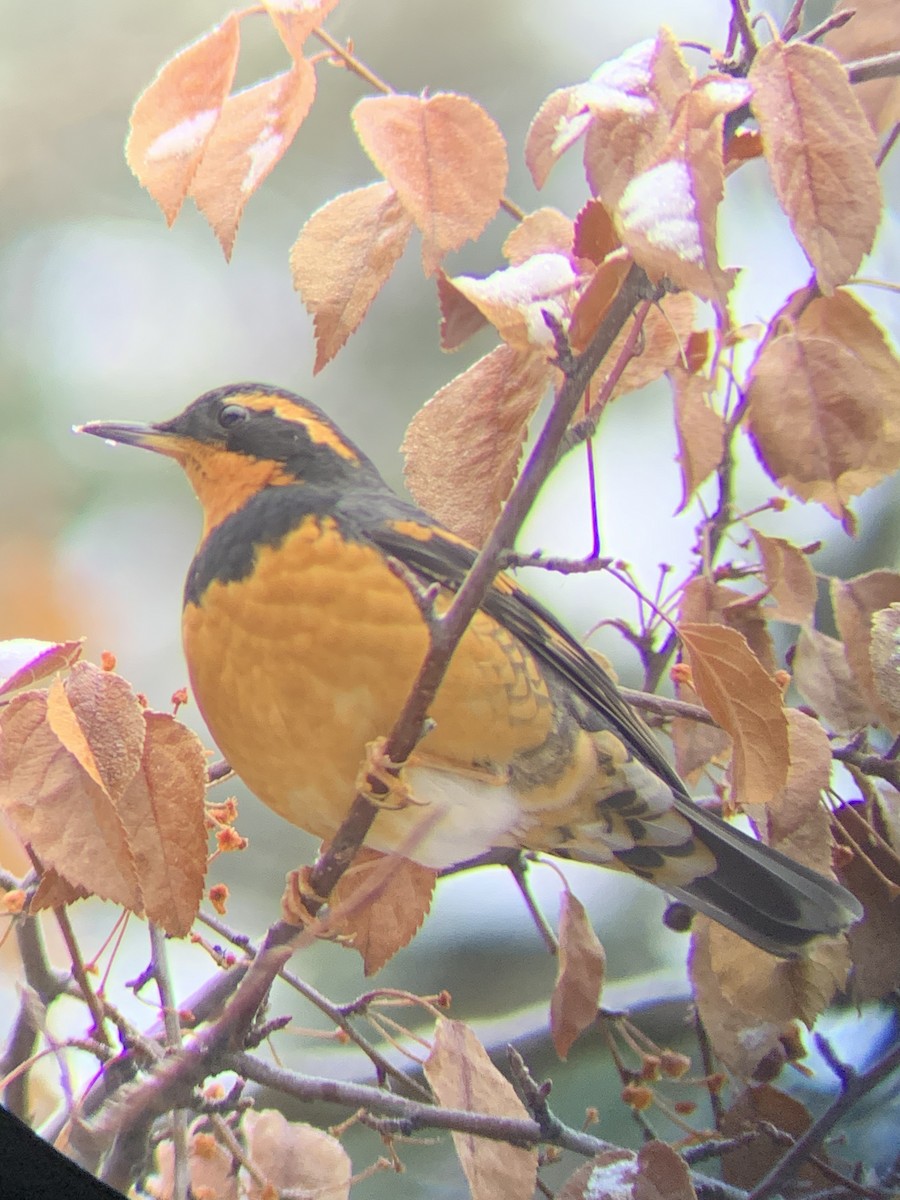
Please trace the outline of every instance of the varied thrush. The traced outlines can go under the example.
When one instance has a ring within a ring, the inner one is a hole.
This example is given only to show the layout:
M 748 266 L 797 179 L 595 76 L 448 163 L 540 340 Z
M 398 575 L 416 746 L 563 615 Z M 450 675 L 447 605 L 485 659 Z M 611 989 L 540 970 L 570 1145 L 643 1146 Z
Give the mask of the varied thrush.
M 459 586 L 475 557 L 474 549 L 389 488 L 371 461 L 314 405 L 279 388 L 243 383 L 207 393 L 172 420 L 150 425 L 92 422 L 82 432 L 166 454 L 182 465 L 204 510 L 203 532 L 184 590 L 183 641 L 193 692 L 213 737 L 230 764 L 259 798 L 289 821 L 324 839 L 334 834 L 348 811 L 368 744 L 390 732 L 427 651 L 428 633 L 422 606 L 392 559 L 425 587 L 438 586 L 437 610 Z M 795 955 L 816 935 L 838 933 L 862 915 L 860 905 L 845 889 L 744 834 L 692 802 L 649 729 L 621 697 L 607 673 L 558 621 L 508 575 L 499 575 L 459 645 L 431 709 L 431 726 L 402 771 L 401 783 L 416 803 L 378 812 L 366 844 L 387 853 L 411 846 L 414 859 L 437 869 L 458 864 L 495 847 L 522 847 L 630 871 L 777 955 Z

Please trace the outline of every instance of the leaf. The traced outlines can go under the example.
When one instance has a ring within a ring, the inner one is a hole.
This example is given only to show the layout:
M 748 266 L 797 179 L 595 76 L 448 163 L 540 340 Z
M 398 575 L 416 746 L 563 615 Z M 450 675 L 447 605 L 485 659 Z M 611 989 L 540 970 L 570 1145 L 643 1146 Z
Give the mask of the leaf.
M 777 669 L 773 644 L 764 613 L 756 597 L 749 597 L 733 588 L 717 584 L 702 576 L 696 576 L 683 588 L 678 621 L 714 625 L 724 625 L 736 630 L 744 636 L 751 650 L 767 672 L 771 674 Z
M 611 212 L 618 204 L 629 183 L 655 162 L 670 133 L 671 121 L 680 100 L 690 89 L 694 74 L 685 63 L 673 33 L 664 27 L 655 39 L 642 42 L 627 50 L 618 58 L 602 65 L 576 93 L 572 110 L 581 108 L 590 115 L 584 152 L 585 171 L 593 194 L 601 198 Z
M 853 522 L 846 502 L 900 468 L 900 366 L 867 308 L 843 292 L 812 301 L 795 322 L 790 314 L 797 297 L 792 297 L 771 324 L 776 333 L 762 344 L 750 372 L 747 391 L 749 429 L 758 458 L 772 479 L 804 500 L 815 500 L 846 524 Z
M 89 662 L 78 662 L 72 669 L 64 685 L 57 681 L 48 693 L 48 723 L 62 743 L 99 787 L 103 788 L 117 807 L 140 764 L 145 738 L 143 711 L 127 681 L 113 672 L 102 671 Z
M 46 642 L 33 639 L 19 638 L 0 642 L 0 698 L 22 687 L 30 687 L 39 680 L 67 668 L 80 657 L 84 643 L 83 639 L 61 642 Z
M 631 260 L 627 257 L 607 259 L 597 267 L 573 308 L 569 330 L 569 338 L 572 348 L 579 354 L 588 346 L 598 329 L 631 266 Z
M 593 199 L 587 202 L 578 214 L 574 227 L 574 241 L 572 247 L 573 254 L 579 258 L 586 258 L 598 265 L 620 246 L 610 214 L 601 201 Z
M 365 975 L 374 974 L 417 933 L 430 909 L 437 876 L 435 871 L 398 855 L 385 855 L 363 848 L 331 894 L 328 931 L 336 930 L 363 956 Z
M 696 1200 L 696 1193 L 691 1183 L 689 1170 L 685 1161 L 672 1147 L 661 1141 L 656 1140 L 645 1143 L 639 1151 L 637 1159 L 638 1171 L 632 1187 L 633 1200 Z
M 668 372 L 673 388 L 675 421 L 678 444 L 678 458 L 682 479 L 682 499 L 677 511 L 683 511 L 699 487 L 721 463 L 725 444 L 725 420 L 710 404 L 711 382 L 704 376 L 690 373 L 676 363 Z
M 679 629 L 694 683 L 703 703 L 717 722 L 733 738 L 733 762 L 735 789 L 740 804 L 763 804 L 772 798 L 785 783 L 789 764 L 787 723 L 779 687 L 761 665 L 742 635 L 723 626 L 681 623 Z
M 136 102 L 131 115 L 126 157 L 129 167 L 158 204 L 171 226 L 179 211 L 214 130 L 234 78 L 239 49 L 239 18 L 231 13 L 223 22 L 170 60 Z
M 557 1055 L 565 1060 L 572 1045 L 578 1036 L 593 1023 L 597 1015 L 606 962 L 603 948 L 580 901 L 566 888 L 562 893 L 559 933 L 558 970 L 550 1007 L 550 1029 Z
M 853 18 L 839 29 L 831 30 L 822 44 L 847 63 L 888 53 L 897 49 L 896 17 L 897 13 L 895 0 L 852 0 L 843 0 L 835 6 L 836 13 L 852 7 L 854 12 Z M 873 129 L 880 135 L 887 135 L 893 126 L 900 121 L 900 80 L 896 76 L 871 80 L 854 85 L 854 94 L 861 105 Z
M 269 1200 L 285 1191 L 319 1197 L 323 1200 L 347 1200 L 350 1192 L 352 1169 L 350 1158 L 340 1142 L 330 1134 L 309 1124 L 289 1121 L 276 1109 L 264 1109 L 256 1111 L 245 1111 L 241 1119 L 241 1126 L 247 1141 L 248 1157 L 266 1180 L 266 1186 L 261 1186 L 253 1177 L 248 1181 L 247 1194 L 251 1200 Z
M 441 313 L 440 336 L 441 350 L 452 351 L 460 347 L 470 337 L 487 325 L 487 319 L 483 314 L 453 283 L 441 269 L 436 273 L 436 281 L 439 305 Z
M 572 220 L 556 208 L 545 207 L 526 215 L 505 239 L 502 250 L 504 256 L 512 266 L 519 265 L 537 254 L 548 253 L 569 254 L 572 249 L 574 229 Z
M 301 57 L 289 71 L 239 92 L 226 100 L 189 189 L 189 193 L 217 236 L 226 258 L 230 259 L 239 222 L 245 205 L 287 150 L 311 108 L 316 92 L 315 68 Z
M 822 802 L 822 793 L 829 785 L 831 766 L 831 747 L 827 733 L 815 719 L 795 709 L 788 709 L 790 767 L 785 786 L 766 808 L 767 825 L 766 841 L 796 860 L 824 875 L 832 877 L 832 844 L 829 815 Z
M 508 171 L 505 141 L 496 124 L 478 104 L 466 96 L 442 93 L 429 97 L 393 95 L 362 98 L 352 111 L 354 127 L 366 153 L 396 191 L 403 206 L 423 234 L 423 267 L 429 276 L 435 272 L 444 256 L 480 235 L 498 210 Z
M 784 1156 L 784 1144 L 766 1131 L 766 1124 L 783 1131 L 795 1139 L 803 1134 L 813 1122 L 810 1113 L 800 1101 L 768 1084 L 745 1088 L 724 1113 L 721 1134 L 727 1138 L 739 1136 L 749 1128 L 757 1129 L 757 1136 L 744 1145 L 728 1151 L 723 1156 L 723 1172 L 725 1180 L 734 1186 L 749 1190 L 755 1187 Z M 807 1163 L 800 1170 L 801 1176 L 817 1190 L 827 1187 L 827 1178 Z
M 463 1022 L 439 1018 L 433 1047 L 424 1065 L 424 1072 L 440 1106 L 503 1117 L 528 1118 L 528 1114 L 511 1085 L 495 1067 L 475 1035 Z M 452 1135 L 458 1157 L 470 1189 L 472 1200 L 496 1200 L 500 1195 L 515 1200 L 530 1200 L 535 1186 L 538 1152 L 454 1131 Z
M 610 400 L 643 387 L 661 377 L 674 365 L 679 362 L 690 334 L 695 314 L 695 299 L 686 293 L 664 297 L 659 306 L 652 308 L 643 324 L 642 352 L 627 363 L 612 391 Z M 594 394 L 603 388 L 610 373 L 619 358 L 626 340 L 632 330 L 626 325 L 618 335 L 592 378 L 590 391 Z
M 517 265 L 500 269 L 482 278 L 459 274 L 450 281 L 494 326 L 507 344 L 519 350 L 541 348 L 547 351 L 553 347 L 553 335 L 544 318 L 544 312 L 548 311 L 561 320 L 567 315 L 568 302 L 574 294 L 578 280 L 568 255 L 557 253 L 540 253 Z
M 239 1183 L 236 1163 L 231 1152 L 218 1142 L 209 1133 L 199 1133 L 192 1136 L 189 1143 L 188 1166 L 191 1193 L 195 1200 L 239 1200 Z M 174 1196 L 174 1174 L 175 1156 L 173 1143 L 167 1139 L 158 1144 L 155 1152 L 157 1167 L 157 1173 L 153 1181 L 153 1194 L 161 1198 Z
M 675 757 L 675 763 L 678 774 L 689 783 L 695 783 L 704 769 L 713 761 L 727 764 L 731 751 L 731 738 L 717 726 L 676 716 L 671 725 L 671 735 Z M 679 700 L 703 707 L 696 691 L 684 682 L 676 685 L 676 695 Z
M 831 591 L 835 620 L 844 644 L 846 657 L 852 672 L 866 700 L 883 724 L 894 734 L 900 733 L 900 713 L 887 703 L 877 687 L 871 658 L 872 620 L 874 614 L 900 601 L 900 573 L 882 570 L 871 572 L 847 581 L 832 579 Z
M 528 422 L 554 376 L 554 370 L 540 355 L 523 353 L 504 345 L 496 348 L 436 393 L 411 422 L 402 445 L 407 485 L 417 501 L 454 532 L 480 546 L 515 481 Z
M 66 882 L 140 913 L 142 909 L 139 882 L 122 820 L 105 790 L 97 784 L 59 740 L 49 725 L 47 696 L 41 692 L 26 692 L 14 697 L 0 715 L 0 807 L 21 839 L 30 845 L 45 865 L 53 867 Z
M 290 260 L 294 285 L 314 320 L 317 346 L 315 372 L 321 370 L 334 356 L 360 324 L 376 295 L 389 277 L 407 244 L 412 226 L 409 218 L 389 184 L 383 182 L 342 194 L 325 204 L 310 217 L 291 249 Z
M 581 1164 L 568 1178 L 562 1189 L 556 1194 L 556 1200 L 630 1200 L 636 1173 L 636 1156 L 633 1151 L 622 1149 L 610 1149 L 598 1153 L 590 1160 Z
M 146 734 L 140 766 L 123 796 L 119 809 L 134 859 L 146 915 L 173 937 L 186 937 L 200 906 L 207 863 L 207 838 L 205 824 L 206 755 L 198 736 L 167 713 L 144 711 Z
M 870 661 L 873 675 L 873 685 L 886 710 L 896 717 L 900 712 L 900 603 L 893 603 L 888 607 L 875 613 L 871 622 Z
M 532 121 L 526 136 L 525 147 L 525 160 L 536 188 L 541 189 L 558 159 L 571 142 L 561 144 L 558 135 L 559 123 L 568 116 L 576 89 L 571 86 L 552 92 L 543 103 Z M 582 131 L 586 122 L 582 122 Z
M 855 273 L 866 253 L 871 249 L 880 219 L 882 199 L 874 158 L 876 142 L 844 69 L 830 51 L 801 42 L 782 43 L 776 40 L 759 50 L 748 76 L 753 89 L 752 108 L 760 126 L 765 154 L 777 196 L 806 255 L 815 270 L 819 286 L 826 296 Z
M 760 555 L 764 579 L 770 596 L 775 602 L 775 607 L 765 609 L 768 618 L 795 624 L 803 625 L 812 620 L 817 598 L 816 578 L 808 557 L 801 549 L 784 539 L 764 535 L 755 529 L 751 531 Z
M 843 643 L 814 629 L 804 628 L 800 632 L 791 664 L 794 685 L 831 731 L 848 735 L 854 733 L 875 721 L 875 716 L 865 699 L 847 661 Z

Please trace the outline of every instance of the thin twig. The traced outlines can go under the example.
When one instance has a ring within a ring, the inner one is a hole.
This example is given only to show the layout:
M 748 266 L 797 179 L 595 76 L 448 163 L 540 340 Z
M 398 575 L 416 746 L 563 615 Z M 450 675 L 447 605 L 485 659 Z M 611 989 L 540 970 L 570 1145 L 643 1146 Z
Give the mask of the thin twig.
M 876 79 L 894 77 L 900 75 L 900 49 L 881 55 L 871 57 L 846 64 L 846 68 L 850 82 L 856 84 Z
M 182 1031 L 168 959 L 165 932 L 154 922 L 149 922 L 152 968 L 159 995 L 166 1035 L 167 1047 L 172 1054 L 180 1050 L 182 1042 Z M 182 1108 L 173 1110 L 172 1115 L 173 1176 L 172 1192 L 173 1200 L 188 1200 L 190 1185 L 188 1140 L 188 1123 L 186 1111 Z
M 534 923 L 550 954 L 554 956 L 558 954 L 559 946 L 556 936 L 539 905 L 531 890 L 528 878 L 528 860 L 520 853 L 508 866 L 509 871 L 515 881 Z

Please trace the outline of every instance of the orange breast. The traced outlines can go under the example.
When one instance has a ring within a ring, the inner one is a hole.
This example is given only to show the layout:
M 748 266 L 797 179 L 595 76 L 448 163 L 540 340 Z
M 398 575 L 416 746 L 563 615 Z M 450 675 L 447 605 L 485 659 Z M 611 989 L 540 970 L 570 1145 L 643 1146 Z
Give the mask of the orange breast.
M 210 584 L 199 603 L 186 606 L 183 622 L 184 643 L 194 694 L 214 738 L 227 760 L 261 799 L 287 819 L 320 837 L 333 834 L 348 809 L 367 741 L 389 733 L 417 673 L 427 646 L 426 626 L 405 584 L 390 572 L 376 549 L 342 540 L 331 522 L 309 519 L 276 548 L 260 546 L 254 572 L 242 581 Z M 459 647 L 431 712 L 436 724 L 417 750 L 419 760 L 501 776 L 516 753 L 541 745 L 553 731 L 552 705 L 534 659 L 509 633 L 485 614 L 479 614 Z

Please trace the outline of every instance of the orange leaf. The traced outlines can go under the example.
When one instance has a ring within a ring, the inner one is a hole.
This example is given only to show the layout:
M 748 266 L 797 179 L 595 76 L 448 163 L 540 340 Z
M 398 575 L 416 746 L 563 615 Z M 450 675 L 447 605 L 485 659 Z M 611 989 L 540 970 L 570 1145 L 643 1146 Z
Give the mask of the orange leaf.
M 330 896 L 330 915 L 327 923 L 329 932 L 336 930 L 362 955 L 366 976 L 376 972 L 413 938 L 429 911 L 437 877 L 436 871 L 397 855 L 386 855 L 363 848 Z
M 539 189 L 543 187 L 555 162 L 574 140 L 562 141 L 559 135 L 559 123 L 569 116 L 577 88 L 567 87 L 553 92 L 546 99 L 532 121 L 526 136 L 525 149 L 525 160 L 535 185 Z M 587 121 L 582 120 L 580 132 L 584 131 Z
M 562 894 L 559 930 L 558 970 L 550 1007 L 550 1027 L 555 1049 L 560 1059 L 565 1059 L 576 1038 L 593 1023 L 597 1015 L 605 969 L 605 954 L 582 904 L 567 888 Z
M 305 1123 L 288 1121 L 279 1111 L 272 1109 L 245 1112 L 241 1119 L 241 1128 L 247 1140 L 249 1158 L 265 1179 L 265 1186 L 254 1180 L 249 1181 L 247 1196 L 252 1200 L 268 1200 L 289 1190 L 293 1193 L 320 1197 L 324 1200 L 347 1200 L 350 1191 L 352 1170 L 350 1158 L 339 1141 L 327 1132 Z
M 439 270 L 436 275 L 436 281 L 439 305 L 441 313 L 440 336 L 441 348 L 445 351 L 451 351 L 456 349 L 488 323 L 483 313 L 456 287 L 443 270 Z
M 0 697 L 23 687 L 29 687 L 39 680 L 67 668 L 80 657 L 83 646 L 83 639 L 56 643 L 23 638 L 19 638 L 0 642 Z
M 574 306 L 569 329 L 569 338 L 573 349 L 580 353 L 587 347 L 597 330 L 631 266 L 631 257 L 623 256 L 607 259 L 599 264 Z
M 41 692 L 26 692 L 14 697 L 0 715 L 0 807 L 21 839 L 32 847 L 45 865 L 54 867 L 67 882 L 137 912 L 142 912 L 140 886 L 121 817 L 106 793 L 84 770 L 76 759 L 61 743 L 49 725 L 47 696 Z
M 204 804 L 206 781 L 206 756 L 198 736 L 167 713 L 143 711 L 146 735 L 140 767 L 122 798 L 119 809 L 134 858 L 147 917 L 161 926 L 171 936 L 183 937 L 188 933 L 202 898 L 207 856 L 207 838 L 204 821 Z
M 696 1200 L 696 1193 L 691 1183 L 688 1167 L 684 1159 L 669 1145 L 660 1141 L 649 1141 L 639 1149 L 637 1160 L 638 1171 L 632 1187 L 633 1200 Z
M 774 480 L 804 500 L 815 500 L 846 524 L 853 525 L 847 502 L 900 467 L 900 365 L 868 310 L 848 294 L 840 293 L 811 302 L 796 321 L 782 331 L 774 319 L 775 335 L 763 343 L 752 366 L 747 389 L 749 431 L 762 466 Z M 790 318 L 793 296 L 782 311 Z
M 741 634 L 724 626 L 682 623 L 679 628 L 695 686 L 703 703 L 717 722 L 733 739 L 733 762 L 736 793 L 740 804 L 765 804 L 785 785 L 789 764 L 787 722 L 778 685 L 764 669 Z
M 51 687 L 48 698 L 48 723 L 62 743 L 74 756 L 83 768 L 117 805 L 140 765 L 145 737 L 143 711 L 127 681 L 113 672 L 102 671 L 89 662 L 78 662 L 72 669 L 64 685 L 64 696 L 60 697 L 62 688 Z M 66 702 L 64 707 L 56 702 L 58 696 Z
M 223 23 L 182 51 L 162 68 L 155 79 L 138 99 L 131 114 L 130 131 L 126 146 L 126 157 L 129 167 L 160 206 L 169 224 L 173 222 L 179 211 L 217 122 L 233 81 L 239 50 L 239 19 L 231 13 Z
M 426 274 L 433 275 L 445 255 L 480 235 L 499 207 L 508 174 L 505 142 L 493 119 L 471 98 L 452 94 L 440 94 L 429 97 L 394 95 L 364 98 L 353 109 L 353 122 L 363 148 L 400 197 L 400 201 L 423 234 L 423 264 Z
M 390 185 L 383 182 L 339 195 L 315 212 L 308 220 L 291 250 L 291 266 L 294 284 L 314 320 L 317 344 L 316 373 L 330 361 L 360 324 L 378 292 L 389 277 L 407 243 L 411 229 L 411 222 Z
M 753 529 L 752 534 L 761 558 L 763 575 L 770 595 L 777 607 L 765 609 L 771 619 L 802 625 L 812 621 L 817 599 L 817 589 L 816 578 L 808 557 L 801 549 L 784 539 L 766 536 Z
M 771 1137 L 764 1126 L 783 1131 L 793 1139 L 800 1137 L 812 1123 L 810 1113 L 800 1101 L 768 1084 L 749 1087 L 739 1094 L 723 1115 L 722 1134 L 727 1137 L 741 1136 L 748 1127 L 759 1132 L 751 1141 L 723 1154 L 723 1175 L 729 1184 L 748 1190 L 753 1189 L 785 1155 L 783 1139 Z M 815 1192 L 828 1187 L 828 1178 L 807 1163 L 801 1167 L 801 1177 Z
M 832 603 L 836 622 L 844 644 L 847 661 L 868 703 L 880 719 L 895 735 L 900 732 L 900 711 L 892 706 L 877 686 L 871 654 L 873 615 L 900 601 L 900 574 L 894 571 L 874 571 L 847 581 L 836 579 L 831 580 Z
M 440 1018 L 437 1023 L 434 1045 L 424 1065 L 424 1073 L 441 1106 L 497 1116 L 527 1118 L 528 1114 L 511 1085 L 495 1067 L 475 1035 L 464 1023 Z M 534 1190 L 537 1165 L 537 1151 L 454 1131 L 452 1135 L 458 1157 L 470 1189 L 472 1200 L 495 1200 L 501 1196 L 530 1198 Z
M 539 354 L 524 354 L 505 345 L 496 348 L 436 393 L 409 425 L 402 448 L 406 461 L 406 483 L 417 501 L 457 534 L 480 545 L 496 519 L 516 477 L 528 424 L 554 375 L 554 370 Z
M 881 192 L 874 162 L 875 139 L 843 67 L 829 51 L 801 42 L 773 42 L 759 50 L 748 77 L 753 89 L 752 108 L 760 126 L 766 158 L 778 198 L 805 253 L 816 272 L 818 284 L 826 295 L 853 275 L 872 246 L 881 215 Z
M 503 243 L 502 251 L 511 266 L 519 265 L 535 255 L 545 253 L 569 254 L 572 249 L 574 230 L 572 220 L 556 208 L 545 207 L 529 214 L 512 230 Z
M 587 258 L 593 262 L 599 264 L 620 245 L 613 223 L 608 211 L 601 201 L 594 199 L 587 202 L 578 214 L 575 222 L 573 252 L 576 257 Z
M 230 258 L 238 225 L 246 203 L 287 150 L 313 103 L 316 89 L 315 71 L 307 59 L 299 58 L 291 70 L 230 96 L 225 102 L 218 121 L 205 148 L 201 162 L 191 183 L 189 193 L 211 226 L 223 249 L 226 259 Z
M 520 350 L 528 350 L 536 347 L 548 350 L 553 347 L 553 336 L 543 315 L 548 311 L 562 321 L 566 317 L 578 280 L 568 255 L 557 253 L 540 253 L 515 266 L 500 269 L 483 278 L 461 275 L 451 279 L 452 285 L 480 310 L 508 345 Z
M 677 511 L 683 511 L 700 485 L 721 463 L 724 451 L 725 420 L 710 404 L 711 382 L 704 376 L 690 373 L 676 364 L 668 373 L 673 386 L 675 423 L 679 450 L 678 457 L 682 479 L 682 500 Z
M 816 630 L 804 628 L 800 632 L 791 664 L 794 683 L 802 696 L 815 710 L 827 728 L 838 733 L 853 734 L 877 719 L 867 703 L 847 661 L 843 643 Z
M 695 300 L 687 292 L 668 296 L 650 311 L 644 323 L 641 352 L 628 362 L 613 389 L 610 400 L 631 392 L 659 378 L 674 365 L 679 362 L 691 330 L 695 314 Z M 617 336 L 591 381 L 590 392 L 592 396 L 604 386 L 610 371 L 618 359 L 630 330 L 626 325 Z

